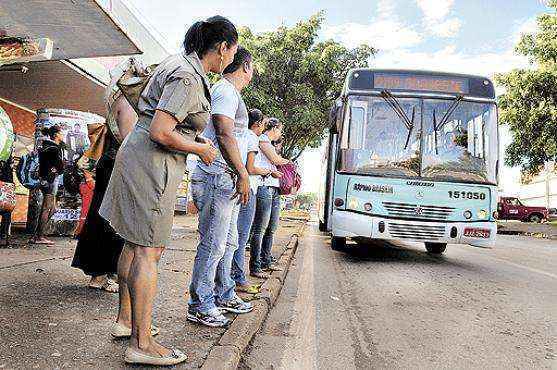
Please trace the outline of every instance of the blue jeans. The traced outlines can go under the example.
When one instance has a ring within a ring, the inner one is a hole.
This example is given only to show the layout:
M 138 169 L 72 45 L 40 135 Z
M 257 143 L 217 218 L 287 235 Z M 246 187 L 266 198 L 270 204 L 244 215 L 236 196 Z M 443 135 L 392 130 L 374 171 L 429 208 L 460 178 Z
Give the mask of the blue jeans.
M 200 238 L 194 263 L 190 287 L 190 296 L 189 305 L 191 310 L 206 313 L 216 307 L 215 299 L 219 301 L 226 301 L 235 298 L 235 284 L 230 275 L 232 260 L 234 252 L 237 247 L 237 233 L 236 224 L 239 207 L 235 206 L 235 200 L 231 199 L 235 189 L 234 182 L 230 174 L 226 173 L 218 174 L 209 174 L 197 168 L 191 178 L 191 189 L 194 203 L 199 211 L 199 222 L 198 229 Z
M 248 241 L 255 214 L 256 199 L 253 191 L 250 191 L 250 195 L 249 202 L 245 205 L 241 205 L 240 207 L 237 224 L 238 238 L 238 247 L 234 254 L 232 266 L 232 278 L 238 285 L 247 285 L 248 281 L 246 277 L 245 268 L 245 248 Z
M 250 247 L 250 273 L 262 272 L 261 270 L 270 266 L 272 262 L 271 250 L 273 243 L 274 233 L 278 226 L 280 211 L 280 199 L 279 190 L 277 187 L 259 186 L 256 199 L 256 209 L 255 216 L 252 228 Z

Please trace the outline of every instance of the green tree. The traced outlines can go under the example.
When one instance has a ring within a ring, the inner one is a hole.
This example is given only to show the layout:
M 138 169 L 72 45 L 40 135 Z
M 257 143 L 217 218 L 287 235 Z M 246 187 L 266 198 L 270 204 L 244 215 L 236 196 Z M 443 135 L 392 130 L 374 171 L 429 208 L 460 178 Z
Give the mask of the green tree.
M 552 11 L 541 15 L 537 19 L 538 30 L 533 34 L 523 35 L 516 48 L 517 52 L 528 57 L 533 68 L 528 70 L 520 69 L 496 76 L 496 81 L 507 90 L 499 99 L 500 113 L 500 121 L 504 124 L 508 124 L 513 137 L 513 141 L 506 151 L 506 163 L 511 166 L 521 166 L 523 171 L 531 175 L 538 173 L 546 162 L 557 159 L 557 0 L 551 0 L 547 2 Z
M 300 22 L 293 27 L 280 26 L 276 31 L 257 34 L 252 33 L 249 28 L 240 29 L 240 43 L 252 52 L 257 70 L 252 83 L 243 95 L 249 107 L 261 109 L 266 115 L 279 118 L 284 124 L 283 154 L 288 158 L 296 159 L 306 147 L 318 147 L 328 124 L 329 110 L 340 93 L 346 74 L 350 68 L 367 66 L 369 58 L 376 52 L 373 48 L 365 45 L 352 49 L 348 49 L 340 44 L 331 40 L 319 41 L 319 33 L 324 17 L 322 11 L 305 21 Z
M 308 209 L 312 206 L 314 205 L 317 200 L 317 194 L 313 193 L 301 193 L 297 195 L 296 196 L 295 200 L 299 203 L 299 207 Z

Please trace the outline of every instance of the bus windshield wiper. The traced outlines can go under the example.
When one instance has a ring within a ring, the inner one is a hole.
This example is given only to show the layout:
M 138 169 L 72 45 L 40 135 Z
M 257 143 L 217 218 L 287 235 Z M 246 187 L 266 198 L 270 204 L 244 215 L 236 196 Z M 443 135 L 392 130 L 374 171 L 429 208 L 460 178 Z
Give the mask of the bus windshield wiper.
M 435 152 L 438 156 L 438 132 L 448 121 L 450 117 L 456 109 L 462 100 L 463 96 L 459 94 L 453 102 L 439 123 L 437 123 L 436 118 L 436 112 L 433 108 L 433 120 L 434 136 Z
M 410 138 L 414 127 L 414 123 L 416 110 L 415 106 L 412 107 L 412 117 L 410 120 L 404 111 L 404 110 L 397 99 L 387 90 L 383 90 L 381 93 L 381 96 L 389 105 L 395 112 L 405 125 L 408 131 L 406 142 L 404 148 L 406 150 L 409 144 Z

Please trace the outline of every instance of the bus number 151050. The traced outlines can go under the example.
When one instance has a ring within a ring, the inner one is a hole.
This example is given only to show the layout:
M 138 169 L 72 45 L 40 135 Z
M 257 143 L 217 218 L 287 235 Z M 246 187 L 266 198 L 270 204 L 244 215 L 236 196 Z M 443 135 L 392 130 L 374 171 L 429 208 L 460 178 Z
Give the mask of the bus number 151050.
M 457 199 L 480 200 L 485 200 L 486 198 L 486 194 L 484 193 L 473 192 L 457 191 L 449 191 L 448 194 L 449 194 L 449 198 Z

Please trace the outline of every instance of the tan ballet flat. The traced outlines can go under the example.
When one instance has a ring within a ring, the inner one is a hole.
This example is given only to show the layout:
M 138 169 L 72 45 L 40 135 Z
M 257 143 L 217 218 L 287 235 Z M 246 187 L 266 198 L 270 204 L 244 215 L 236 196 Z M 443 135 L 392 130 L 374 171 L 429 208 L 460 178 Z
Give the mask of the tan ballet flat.
M 115 322 L 112 327 L 111 334 L 113 337 L 117 339 L 122 338 L 127 338 L 131 337 L 131 328 L 129 328 L 117 322 Z M 151 329 L 151 336 L 155 336 L 159 334 L 160 333 L 160 329 L 156 326 L 152 326 Z
M 176 349 L 172 349 L 172 351 L 168 356 L 162 357 L 158 356 L 154 356 L 142 353 L 130 347 L 128 347 L 125 352 L 124 361 L 129 364 L 139 364 L 157 366 L 170 366 L 178 364 L 183 362 L 187 360 L 187 356 L 181 351 Z

